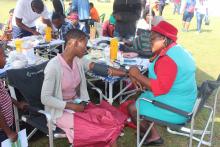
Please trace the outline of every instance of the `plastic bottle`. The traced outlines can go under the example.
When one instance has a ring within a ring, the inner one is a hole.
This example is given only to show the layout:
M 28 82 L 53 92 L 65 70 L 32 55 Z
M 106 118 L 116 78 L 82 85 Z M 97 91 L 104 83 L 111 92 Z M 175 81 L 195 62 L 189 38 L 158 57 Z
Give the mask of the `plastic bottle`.
M 45 40 L 46 42 L 50 42 L 52 39 L 52 31 L 51 27 L 48 27 L 48 25 L 45 29 Z

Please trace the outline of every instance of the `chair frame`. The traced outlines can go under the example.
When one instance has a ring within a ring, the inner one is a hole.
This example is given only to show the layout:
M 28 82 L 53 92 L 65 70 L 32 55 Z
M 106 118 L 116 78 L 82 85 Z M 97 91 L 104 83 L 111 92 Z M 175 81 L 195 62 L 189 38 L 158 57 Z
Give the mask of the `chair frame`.
M 218 87 L 215 96 L 214 100 L 214 104 L 213 106 L 203 105 L 205 106 L 201 107 L 209 110 L 209 116 L 206 124 L 204 128 L 204 130 L 194 130 L 195 120 L 196 115 L 199 110 L 199 106 L 201 102 L 201 98 L 199 97 L 197 98 L 194 106 L 192 112 L 188 113 L 178 109 L 159 102 L 159 104 L 158 105 L 156 101 L 145 98 L 139 98 L 137 102 L 137 147 L 141 147 L 144 141 L 155 123 L 162 125 L 160 124 L 167 126 L 167 131 L 170 133 L 184 136 L 189 137 L 189 147 L 192 147 L 192 140 L 199 142 L 197 146 L 198 147 L 199 147 L 203 144 L 204 145 L 211 146 L 212 144 L 214 125 L 214 120 L 216 111 L 217 99 L 220 93 L 220 87 Z M 187 117 L 188 115 L 189 120 L 190 128 L 186 128 L 185 126 L 187 123 L 183 125 L 177 125 L 162 121 L 157 121 L 156 119 L 152 119 L 145 116 L 141 116 L 139 112 L 140 100 L 144 100 L 145 101 L 153 104 L 159 107 L 178 114 Z M 152 121 L 147 131 L 145 132 L 144 136 L 140 141 L 140 123 L 141 119 L 144 119 Z M 209 141 L 205 141 L 204 138 L 207 135 L 209 135 Z M 177 129 L 182 132 L 180 132 L 171 130 L 171 128 L 173 128 Z M 194 136 L 194 134 L 202 136 L 199 138 Z M 211 124 L 211 128 L 208 132 L 208 129 Z
M 47 112 L 44 110 L 29 106 L 28 109 L 30 111 L 35 112 L 41 114 L 43 114 L 46 118 L 48 130 L 48 134 L 47 135 L 49 138 L 49 147 L 54 147 L 54 138 L 66 138 L 66 135 L 64 134 L 55 134 L 53 131 L 53 124 L 51 114 Z M 14 106 L 14 115 L 16 130 L 19 131 L 20 131 L 20 127 L 19 122 L 22 121 L 27 122 L 26 118 L 25 116 L 21 116 L 21 118 L 19 118 L 18 111 L 17 107 Z M 8 85 L 9 90 L 12 98 L 16 100 L 17 100 L 14 87 L 10 85 Z M 29 134 L 27 138 L 28 140 L 39 130 L 38 128 L 34 128 Z M 100 89 L 96 88 L 91 88 L 99 93 L 100 97 L 99 96 L 101 102 L 102 99 L 102 95 L 103 95 Z

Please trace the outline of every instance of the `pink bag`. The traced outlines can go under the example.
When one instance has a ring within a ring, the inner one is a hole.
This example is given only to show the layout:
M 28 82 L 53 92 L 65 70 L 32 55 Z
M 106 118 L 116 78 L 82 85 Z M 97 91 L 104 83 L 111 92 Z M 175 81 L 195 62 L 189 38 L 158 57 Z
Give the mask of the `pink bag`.
M 74 137 L 73 144 L 74 142 L 74 147 L 110 147 L 116 140 L 121 133 L 122 129 L 124 128 L 127 117 L 126 115 L 125 115 L 116 108 L 112 106 L 108 103 L 104 101 L 102 101 L 100 105 L 95 105 L 90 103 L 85 109 L 84 112 L 76 112 L 74 115 Z

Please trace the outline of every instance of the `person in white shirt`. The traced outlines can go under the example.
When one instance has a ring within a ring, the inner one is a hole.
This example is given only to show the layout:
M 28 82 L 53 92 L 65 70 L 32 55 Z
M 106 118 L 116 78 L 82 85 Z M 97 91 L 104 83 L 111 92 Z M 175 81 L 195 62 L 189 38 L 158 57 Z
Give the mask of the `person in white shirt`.
M 150 16 L 150 12 L 149 8 L 146 8 L 143 13 L 143 14 L 142 18 L 138 20 L 136 28 L 137 28 L 136 31 L 136 37 L 139 36 L 140 32 L 141 34 L 141 30 L 150 30 L 150 19 L 151 21 L 151 25 L 153 26 L 157 25 L 160 21 L 164 20 L 162 16 L 155 16 L 155 13 L 152 9 L 151 13 L 152 13 Z
M 44 4 L 42 0 L 18 0 L 15 10 L 12 22 L 12 34 L 13 38 L 21 38 L 27 36 L 36 35 L 40 35 L 40 34 L 36 29 L 36 27 L 35 22 L 38 18 L 43 17 L 43 22 L 49 26 L 51 27 L 51 22 L 49 18 L 49 13 L 46 6 Z
M 199 34 L 201 31 L 202 21 L 205 15 L 205 17 L 208 17 L 208 0 L 196 0 L 195 11 L 196 11 L 197 25 L 197 30 Z

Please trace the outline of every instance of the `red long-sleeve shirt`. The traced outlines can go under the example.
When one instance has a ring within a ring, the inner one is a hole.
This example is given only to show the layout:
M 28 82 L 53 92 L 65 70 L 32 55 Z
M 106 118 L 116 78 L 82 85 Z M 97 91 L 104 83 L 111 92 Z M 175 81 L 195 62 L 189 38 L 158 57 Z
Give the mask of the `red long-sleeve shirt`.
M 175 45 L 177 44 L 175 43 L 172 44 L 160 52 L 159 57 L 155 64 L 154 70 L 157 77 L 156 79 L 150 79 L 151 89 L 155 97 L 156 96 L 157 96 L 165 94 L 169 92 L 176 78 L 177 72 L 177 66 L 175 62 L 167 55 L 166 54 L 166 53 L 169 49 Z

